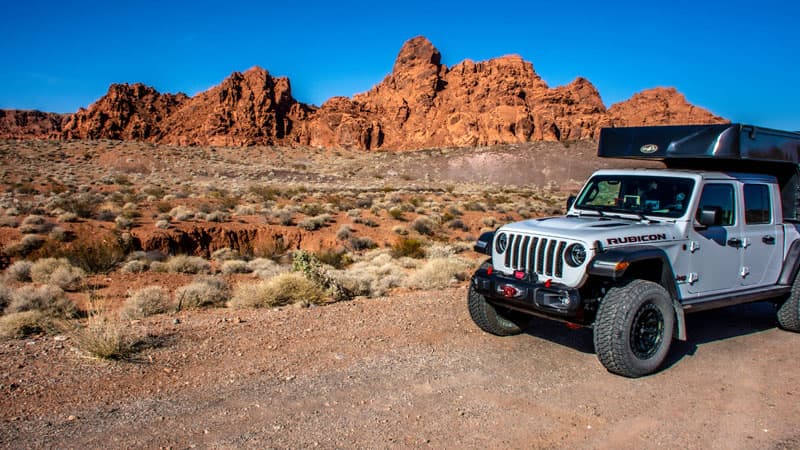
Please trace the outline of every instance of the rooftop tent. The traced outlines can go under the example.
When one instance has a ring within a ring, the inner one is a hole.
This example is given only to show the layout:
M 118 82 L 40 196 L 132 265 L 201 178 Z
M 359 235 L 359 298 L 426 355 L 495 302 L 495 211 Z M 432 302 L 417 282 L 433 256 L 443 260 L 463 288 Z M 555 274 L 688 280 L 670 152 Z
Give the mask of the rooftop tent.
M 776 177 L 781 187 L 784 220 L 800 220 L 800 133 L 788 132 L 740 124 L 716 124 L 712 125 L 661 126 L 641 127 L 605 128 L 601 130 L 597 156 L 661 161 L 670 168 L 770 174 Z

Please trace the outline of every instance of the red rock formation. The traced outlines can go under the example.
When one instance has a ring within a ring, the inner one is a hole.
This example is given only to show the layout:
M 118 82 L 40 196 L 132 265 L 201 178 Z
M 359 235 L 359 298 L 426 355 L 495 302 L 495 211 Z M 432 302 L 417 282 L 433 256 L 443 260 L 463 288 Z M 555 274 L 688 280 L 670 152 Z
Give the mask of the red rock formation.
M 635 94 L 628 100 L 614 104 L 609 110 L 615 125 L 622 126 L 669 125 L 719 123 L 725 120 L 704 109 L 690 104 L 683 95 L 674 88 L 653 88 Z
M 297 102 L 292 96 L 289 79 L 282 77 L 274 78 L 266 70 L 255 67 L 243 73 L 235 72 L 219 85 L 190 98 L 184 95 L 161 94 L 142 84 L 111 86 L 107 94 L 86 110 L 82 109 L 70 117 L 63 126 L 62 137 L 92 139 L 103 138 L 133 140 L 185 145 L 309 145 L 318 147 L 403 150 L 435 147 L 488 145 L 536 140 L 570 140 L 595 138 L 603 126 L 724 122 L 721 118 L 690 104 L 674 89 L 657 88 L 639 93 L 607 110 L 596 88 L 587 79 L 579 78 L 567 85 L 550 89 L 529 63 L 518 56 L 506 56 L 482 62 L 464 61 L 449 69 L 441 63 L 441 54 L 425 37 L 415 37 L 402 45 L 391 73 L 370 90 L 351 98 L 333 97 L 318 108 Z M 31 118 L 39 126 L 29 133 L 38 137 L 46 131 L 59 129 L 56 118 Z M 0 122 L 0 136 L 19 135 L 26 126 L 15 125 L 13 133 Z
M 197 95 L 182 104 L 178 110 L 170 116 L 164 127 L 165 133 L 160 142 L 172 144 L 227 145 L 241 146 L 258 144 L 267 145 L 292 142 L 289 136 L 292 132 L 294 123 L 305 120 L 314 109 L 299 103 L 292 97 L 290 83 L 286 77 L 273 78 L 265 69 L 254 67 L 243 73 L 235 72 L 219 85 Z
M 8 139 L 45 139 L 58 137 L 63 123 L 68 117 L 68 115 L 30 110 L 0 110 L 0 137 Z
M 63 127 L 62 136 L 68 139 L 114 139 L 158 142 L 162 138 L 164 122 L 180 105 L 189 99 L 185 94 L 161 94 L 153 88 L 140 83 L 132 84 L 112 84 L 106 95 L 86 109 L 81 109 L 70 117 Z

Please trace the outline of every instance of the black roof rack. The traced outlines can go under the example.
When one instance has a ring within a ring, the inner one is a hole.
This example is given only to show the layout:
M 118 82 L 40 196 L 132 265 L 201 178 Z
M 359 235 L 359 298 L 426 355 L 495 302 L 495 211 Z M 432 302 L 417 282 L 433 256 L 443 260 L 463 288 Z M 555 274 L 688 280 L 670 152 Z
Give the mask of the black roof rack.
M 662 161 L 668 168 L 672 168 L 770 174 L 777 178 L 781 188 L 784 218 L 788 220 L 797 220 L 800 209 L 800 133 L 783 131 L 743 124 L 731 123 L 727 124 L 605 128 L 601 130 L 597 156 Z

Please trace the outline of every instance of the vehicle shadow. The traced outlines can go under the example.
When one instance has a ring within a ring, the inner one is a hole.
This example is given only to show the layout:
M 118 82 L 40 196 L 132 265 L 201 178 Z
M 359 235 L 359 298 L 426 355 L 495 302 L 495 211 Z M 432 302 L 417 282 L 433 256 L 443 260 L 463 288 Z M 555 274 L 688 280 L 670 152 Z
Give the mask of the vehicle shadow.
M 663 365 L 662 370 L 675 364 L 685 357 L 695 354 L 699 345 L 760 332 L 776 326 L 775 309 L 771 302 L 758 302 L 686 315 L 687 341 L 673 340 L 670 351 Z M 525 327 L 526 334 L 569 347 L 581 352 L 594 354 L 593 330 L 589 328 L 570 329 L 563 323 L 538 317 L 532 317 Z

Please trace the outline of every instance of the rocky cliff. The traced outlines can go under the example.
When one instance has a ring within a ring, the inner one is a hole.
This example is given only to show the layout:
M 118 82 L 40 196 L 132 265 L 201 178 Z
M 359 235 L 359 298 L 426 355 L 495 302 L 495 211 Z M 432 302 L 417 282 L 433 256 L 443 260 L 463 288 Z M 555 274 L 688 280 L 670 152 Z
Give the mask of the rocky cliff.
M 56 138 L 60 137 L 63 122 L 69 119 L 67 115 L 30 110 L 0 110 L 0 137 L 8 139 L 41 139 Z
M 631 99 L 606 108 L 597 89 L 587 80 L 579 77 L 567 85 L 550 88 L 535 71 L 532 64 L 513 54 L 478 63 L 466 60 L 449 68 L 442 64 L 440 52 L 425 37 L 414 37 L 402 46 L 390 74 L 368 91 L 351 97 L 333 97 L 319 107 L 300 103 L 292 97 L 288 78 L 271 76 L 266 70 L 256 67 L 242 73 L 235 72 L 219 85 L 190 98 L 183 94 L 162 94 L 142 84 L 114 84 L 108 93 L 88 108 L 71 115 L 63 124 L 41 120 L 35 123 L 51 123 L 49 131 L 68 139 L 89 139 L 106 138 L 186 145 L 308 145 L 317 147 L 403 150 L 449 146 L 460 147 L 541 140 L 558 141 L 595 138 L 602 127 L 613 126 L 725 122 L 722 118 L 691 104 L 675 88 L 655 88 L 635 94 Z M 31 131 L 30 136 L 38 138 L 42 131 Z M 3 126 L 0 135 L 8 136 Z

